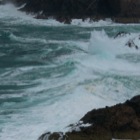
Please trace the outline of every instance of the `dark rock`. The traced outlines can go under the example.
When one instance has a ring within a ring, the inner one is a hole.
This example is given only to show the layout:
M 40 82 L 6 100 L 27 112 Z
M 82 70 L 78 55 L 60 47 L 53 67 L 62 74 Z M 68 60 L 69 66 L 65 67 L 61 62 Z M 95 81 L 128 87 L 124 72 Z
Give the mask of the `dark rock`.
M 26 6 L 21 10 L 24 10 L 29 12 L 33 12 L 37 13 L 38 12 L 43 11 L 43 14 L 47 16 L 52 16 L 57 17 L 55 16 L 71 17 L 81 17 L 85 15 L 89 15 L 87 16 L 93 15 L 95 14 L 97 6 L 96 5 L 96 0 L 79 0 L 81 1 L 77 0 L 39 0 L 33 1 L 35 0 L 30 0 L 26 2 Z
M 86 114 L 86 115 L 80 120 L 84 122 L 84 124 L 89 123 L 99 127 L 99 126 L 110 131 L 126 131 L 126 129 L 131 130 L 131 129 L 130 125 L 127 125 L 133 122 L 131 121 L 136 119 L 136 115 L 134 110 L 130 107 L 126 105 L 120 104 L 121 105 L 117 105 L 113 107 L 107 108 L 109 109 L 104 109 L 94 110 Z
M 98 3 L 98 13 L 101 15 L 112 17 L 113 16 L 117 16 L 120 12 L 121 11 L 120 4 L 121 1 L 117 0 L 99 0 Z
M 133 108 L 139 116 L 140 114 L 140 96 L 139 95 L 132 98 L 132 99 L 126 102 L 126 104 L 127 104 Z
M 96 110 L 95 109 L 89 112 L 77 123 L 69 126 L 70 127 L 70 131 L 64 134 L 62 133 L 47 133 L 42 135 L 39 139 L 40 140 L 89 140 L 111 140 L 112 138 L 123 139 L 139 139 L 140 137 L 140 95 L 136 96 L 130 100 L 126 101 L 125 103 L 116 105 L 111 107 L 108 107 Z
M 49 133 L 46 133 L 42 135 L 41 134 L 41 138 L 40 136 L 38 140 L 49 140 L 47 139 L 52 140 L 58 140 L 65 137 L 63 134 L 64 133 L 59 132 L 61 133 L 56 132 L 58 133 L 53 133 L 53 136 L 52 134 L 48 132 Z
M 130 39 L 129 39 L 125 45 L 125 46 L 129 46 L 127 47 L 132 48 L 139 49 L 138 45 L 136 45 L 135 40 L 136 39 L 140 40 L 140 36 L 137 36 L 137 37 Z M 122 31 L 120 32 L 118 32 L 114 37 L 114 39 L 127 36 L 127 35 L 131 35 L 132 34 Z
M 126 46 L 130 47 L 130 48 L 134 47 L 135 49 L 139 49 L 139 48 L 134 42 L 134 41 L 130 39 L 126 44 Z
M 121 37 L 123 37 L 127 35 L 130 35 L 130 33 L 122 31 L 120 32 L 118 32 L 114 37 L 114 39 Z
M 84 19 L 84 18 L 99 19 L 103 19 L 108 17 L 113 19 L 115 22 L 128 23 L 139 23 L 140 21 L 140 0 L 4 0 L 6 1 L 10 1 L 14 3 L 18 6 L 23 5 L 21 4 L 26 3 L 26 5 L 22 8 L 20 10 L 37 14 L 41 11 L 42 13 L 37 16 L 37 18 L 47 18 L 50 16 L 55 18 L 58 19 L 63 18 L 61 19 L 67 18 L 71 19 L 75 18 L 79 18 Z

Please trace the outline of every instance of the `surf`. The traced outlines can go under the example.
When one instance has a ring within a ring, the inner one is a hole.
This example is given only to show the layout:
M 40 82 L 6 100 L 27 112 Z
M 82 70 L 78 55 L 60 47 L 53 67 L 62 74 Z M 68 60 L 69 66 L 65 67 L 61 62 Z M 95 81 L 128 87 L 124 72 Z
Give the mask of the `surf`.
M 1 68 L 0 73 L 0 79 L 1 83 L 0 90 L 0 138 L 8 140 L 23 140 L 28 139 L 33 140 L 37 139 L 43 132 L 50 131 L 67 131 L 67 127 L 69 124 L 77 122 L 83 115 L 92 109 L 107 106 L 113 105 L 117 103 L 123 102 L 135 95 L 139 94 L 140 88 L 140 76 L 139 72 L 140 70 L 139 49 L 131 48 L 125 45 L 129 40 L 133 40 L 135 44 L 139 47 L 140 44 L 138 39 L 140 26 L 116 24 L 109 20 L 105 21 L 94 22 L 87 20 L 85 22 L 81 20 L 73 20 L 70 25 L 65 25 L 52 19 L 45 20 L 35 19 L 33 15 L 28 15 L 19 11 L 14 6 L 7 4 L 9 5 L 0 6 L 0 22 L 1 26 L 0 37 L 0 47 L 1 51 L 0 60 L 0 64 Z M 127 35 L 114 38 L 116 34 L 121 31 L 126 31 L 132 33 Z

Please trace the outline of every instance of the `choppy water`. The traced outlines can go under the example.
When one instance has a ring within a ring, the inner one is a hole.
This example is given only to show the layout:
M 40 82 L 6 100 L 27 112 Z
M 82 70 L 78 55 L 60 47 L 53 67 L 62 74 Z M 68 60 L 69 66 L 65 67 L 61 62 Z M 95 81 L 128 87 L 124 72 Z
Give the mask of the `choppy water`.
M 50 131 L 66 131 L 66 128 L 69 124 L 74 123 L 80 119 L 85 113 L 94 108 L 103 107 L 107 105 L 112 105 L 126 100 L 140 93 L 140 49 L 128 48 L 125 44 L 129 39 L 133 39 L 139 35 L 140 29 L 140 25 L 127 25 L 115 24 L 110 21 L 89 22 L 88 20 L 84 22 L 80 20 L 73 20 L 72 25 L 65 25 L 52 19 L 48 20 L 36 20 L 30 15 L 18 12 L 16 8 L 11 5 L 7 5 L 5 6 L 0 6 L 0 140 L 36 140 L 43 132 Z M 114 39 L 114 36 L 120 31 L 124 31 L 131 32 L 132 34 Z M 135 43 L 140 47 L 140 40 L 135 38 Z

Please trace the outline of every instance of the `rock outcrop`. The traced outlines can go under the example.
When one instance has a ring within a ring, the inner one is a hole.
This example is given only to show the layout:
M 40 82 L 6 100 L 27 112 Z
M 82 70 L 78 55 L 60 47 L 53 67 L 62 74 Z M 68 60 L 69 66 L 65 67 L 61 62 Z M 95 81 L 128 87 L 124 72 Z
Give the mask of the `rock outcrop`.
M 89 112 L 82 118 L 81 118 L 79 122 L 75 124 L 69 126 L 70 130 L 69 132 L 64 133 L 64 134 L 60 132 L 50 133 L 46 133 L 40 136 L 39 140 L 88 140 L 112 140 L 112 138 L 121 139 L 140 139 L 140 95 L 138 95 L 122 104 L 118 104 L 114 106 L 100 109 L 97 110 L 95 109 Z

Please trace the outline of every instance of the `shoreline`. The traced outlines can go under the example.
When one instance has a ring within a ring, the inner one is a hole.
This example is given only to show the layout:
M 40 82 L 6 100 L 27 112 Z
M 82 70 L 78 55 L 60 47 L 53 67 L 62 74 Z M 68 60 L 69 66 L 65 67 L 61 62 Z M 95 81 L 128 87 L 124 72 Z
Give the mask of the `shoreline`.
M 101 20 L 110 19 L 115 23 L 119 23 L 126 24 L 132 23 L 139 24 L 140 22 L 140 15 L 138 10 L 140 5 L 139 2 L 136 1 L 132 2 L 128 2 L 124 0 L 122 0 L 122 3 L 120 1 L 120 5 L 114 9 L 114 4 L 115 4 L 117 0 L 114 0 L 114 3 L 113 3 L 109 0 L 104 0 L 105 1 L 109 1 L 108 3 L 106 2 L 102 2 L 103 0 L 97 0 L 97 1 L 94 6 L 86 10 L 84 9 L 88 4 L 85 3 L 87 2 L 84 2 L 82 7 L 79 6 L 77 2 L 75 3 L 77 4 L 75 8 L 73 3 L 73 5 L 70 5 L 70 8 L 68 8 L 69 5 L 71 0 L 63 0 L 67 2 L 65 3 L 60 4 L 57 2 L 55 2 L 48 0 L 40 2 L 37 0 L 37 2 L 24 0 L 18 1 L 20 0 L 2 0 L 1 2 L 0 0 L 0 5 L 4 5 L 8 3 L 10 3 L 14 5 L 18 8 L 19 11 L 24 12 L 27 14 L 31 14 L 34 15 L 34 18 L 39 19 L 49 19 L 50 17 L 62 23 L 70 24 L 73 19 L 82 19 L 84 22 L 86 19 L 90 19 L 92 21 L 97 21 Z M 138 6 L 134 7 L 129 6 L 128 8 L 124 7 L 129 4 L 130 5 L 132 4 L 132 6 L 138 4 L 136 5 Z M 73 11 L 74 9 L 77 10 L 79 10 L 79 12 Z M 124 4 L 125 4 L 123 8 L 121 5 L 123 3 Z M 83 10 L 81 10 L 77 8 L 81 8 Z M 109 7 L 111 8 L 107 9 L 109 5 Z M 118 10 L 117 13 L 116 12 L 115 14 L 116 10 Z M 102 5 L 105 4 L 105 6 Z M 67 8 L 69 9 L 64 9 Z M 130 12 L 129 14 L 127 13 Z
M 69 127 L 69 131 L 65 132 L 66 133 L 60 132 L 52 132 L 54 133 L 48 132 L 43 134 L 37 139 L 40 140 L 89 140 L 103 140 L 122 139 L 133 139 L 137 140 L 140 139 L 140 95 L 136 95 L 138 96 L 135 96 L 131 99 L 126 101 L 126 102 L 115 105 L 110 107 L 106 106 L 105 108 L 95 109 L 94 109 L 90 111 L 82 118 L 75 124 L 72 124 L 67 127 Z
M 140 17 L 120 17 L 122 16 L 118 17 L 120 16 L 115 17 L 109 16 L 111 17 L 99 15 L 93 16 L 86 16 L 88 15 L 80 16 L 71 16 L 55 15 L 50 15 L 52 14 L 46 15 L 41 13 L 40 15 L 40 13 L 28 12 L 27 11 L 22 9 L 18 9 L 19 11 L 24 12 L 27 14 L 31 14 L 34 15 L 35 20 L 36 19 L 50 19 L 50 18 L 54 19 L 59 22 L 62 23 L 62 22 L 66 24 L 70 24 L 72 20 L 77 19 L 81 19 L 82 21 L 86 21 L 88 18 L 90 21 L 94 21 L 97 22 L 101 20 L 105 20 L 104 21 L 107 19 L 111 19 L 110 20 L 115 23 L 126 24 L 139 24 L 140 22 Z

